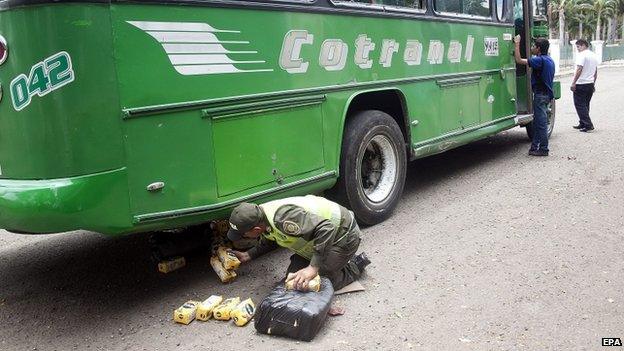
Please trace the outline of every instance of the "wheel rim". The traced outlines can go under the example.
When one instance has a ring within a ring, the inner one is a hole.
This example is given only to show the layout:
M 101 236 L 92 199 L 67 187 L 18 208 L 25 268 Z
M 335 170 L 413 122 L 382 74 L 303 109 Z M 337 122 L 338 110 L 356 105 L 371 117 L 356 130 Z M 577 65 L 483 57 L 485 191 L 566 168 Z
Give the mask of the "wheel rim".
M 397 176 L 396 172 L 397 164 L 397 156 L 395 148 L 389 138 L 383 135 L 377 135 L 369 141 L 359 159 L 360 169 L 360 185 L 361 189 L 368 200 L 375 203 L 382 202 L 387 199 L 392 192 Z

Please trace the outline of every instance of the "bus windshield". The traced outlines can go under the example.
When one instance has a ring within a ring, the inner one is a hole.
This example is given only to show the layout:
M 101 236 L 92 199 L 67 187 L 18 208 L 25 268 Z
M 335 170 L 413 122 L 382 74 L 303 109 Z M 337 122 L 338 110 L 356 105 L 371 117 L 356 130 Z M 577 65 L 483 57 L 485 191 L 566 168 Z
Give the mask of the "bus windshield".
M 547 16 L 547 7 L 546 0 L 533 0 L 533 18 L 535 19 L 542 20 L 546 20 Z

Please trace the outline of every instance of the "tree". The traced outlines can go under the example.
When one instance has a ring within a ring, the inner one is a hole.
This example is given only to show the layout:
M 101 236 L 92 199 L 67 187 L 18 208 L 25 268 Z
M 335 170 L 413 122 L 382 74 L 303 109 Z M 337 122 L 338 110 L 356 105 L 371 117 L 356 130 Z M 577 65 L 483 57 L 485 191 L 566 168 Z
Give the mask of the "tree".
M 563 46 L 565 42 L 565 37 L 566 19 L 565 10 L 566 4 L 568 0 L 550 0 L 549 3 L 549 9 L 548 13 L 549 13 L 550 20 L 554 21 L 556 19 L 558 22 L 558 29 L 559 41 Z
M 601 25 L 603 19 L 611 15 L 615 10 L 618 0 L 593 0 L 591 3 L 583 4 L 578 8 L 590 11 L 596 18 L 597 23 L 594 38 L 596 40 L 600 40 L 602 36 L 602 29 Z
M 592 22 L 593 17 L 584 7 L 588 4 L 588 0 L 569 0 L 566 6 L 567 19 L 569 18 L 568 24 L 568 28 L 572 29 L 574 27 L 578 28 L 576 38 L 583 38 L 584 31 L 584 27 L 589 26 Z
M 617 26 L 618 18 L 619 16 L 619 21 L 621 25 L 621 34 L 620 38 L 624 41 L 624 0 L 619 0 L 616 5 L 615 8 L 615 14 L 616 22 L 615 27 L 616 27 L 615 31 L 617 31 Z
M 565 6 L 566 0 L 560 0 L 558 5 L 559 23 L 559 41 L 562 45 L 563 44 L 565 39 L 564 35 L 565 25 Z

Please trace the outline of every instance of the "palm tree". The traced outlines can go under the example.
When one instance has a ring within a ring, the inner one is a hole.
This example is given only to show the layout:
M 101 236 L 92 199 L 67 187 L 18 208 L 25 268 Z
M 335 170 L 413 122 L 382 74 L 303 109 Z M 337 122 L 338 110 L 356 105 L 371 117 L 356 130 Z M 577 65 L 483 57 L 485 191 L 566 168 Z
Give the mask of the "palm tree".
M 612 14 L 614 11 L 617 4 L 618 0 L 593 0 L 592 3 L 583 4 L 578 8 L 592 12 L 595 17 L 597 21 L 595 34 L 594 39 L 599 41 L 601 38 L 601 27 L 602 19 Z
M 578 26 L 577 38 L 583 38 L 584 26 L 592 22 L 592 17 L 590 13 L 585 9 L 586 5 L 589 5 L 588 0 L 569 0 L 566 7 L 566 16 L 570 19 L 568 25 L 570 29 L 574 25 Z
M 613 43 L 617 40 L 618 34 L 618 24 L 620 17 L 624 16 L 624 0 L 617 0 L 613 7 L 613 12 L 609 18 L 608 31 L 608 42 Z
M 559 41 L 561 44 L 561 46 L 564 42 L 565 18 L 565 6 L 566 0 L 559 0 L 558 8 L 559 34 Z
M 615 8 L 616 16 L 616 28 L 617 26 L 617 20 L 618 16 L 620 18 L 621 28 L 621 34 L 620 38 L 624 41 L 624 0 L 619 0 Z
M 548 3 L 549 24 L 554 24 L 554 21 L 557 20 L 559 29 L 558 32 L 559 38 L 559 42 L 563 45 L 565 39 L 564 35 L 565 29 L 565 8 L 567 0 L 550 0 Z M 555 27 L 551 26 L 551 31 L 554 31 Z M 555 37 L 552 33 L 550 37 Z

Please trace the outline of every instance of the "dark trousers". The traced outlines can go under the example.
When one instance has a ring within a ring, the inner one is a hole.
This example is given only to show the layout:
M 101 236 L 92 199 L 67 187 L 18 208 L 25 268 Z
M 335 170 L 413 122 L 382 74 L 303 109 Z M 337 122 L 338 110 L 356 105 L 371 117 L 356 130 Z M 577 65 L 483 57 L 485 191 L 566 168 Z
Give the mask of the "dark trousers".
M 335 290 L 338 290 L 360 278 L 362 272 L 357 267 L 351 260 L 355 255 L 360 243 L 360 232 L 357 223 L 350 233 L 340 243 L 336 244 L 330 248 L 319 270 L 319 274 L 330 279 Z M 297 254 L 295 254 L 290 257 L 291 262 L 286 273 L 293 273 L 308 266 L 311 261 Z
M 594 84 L 577 84 L 574 92 L 573 93 L 574 103 L 577 113 L 579 117 L 579 123 L 580 127 L 593 128 L 593 124 L 589 116 L 590 104 L 594 91 Z
M 548 122 L 547 109 L 551 99 L 548 95 L 537 93 L 535 93 L 533 98 L 534 118 L 532 123 L 533 127 L 533 135 L 531 147 L 532 150 L 541 150 L 548 151 Z

